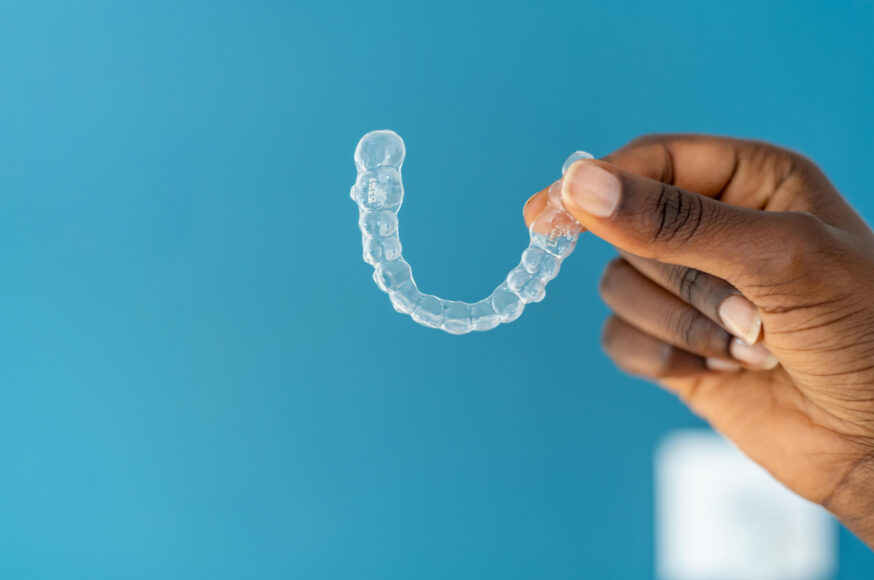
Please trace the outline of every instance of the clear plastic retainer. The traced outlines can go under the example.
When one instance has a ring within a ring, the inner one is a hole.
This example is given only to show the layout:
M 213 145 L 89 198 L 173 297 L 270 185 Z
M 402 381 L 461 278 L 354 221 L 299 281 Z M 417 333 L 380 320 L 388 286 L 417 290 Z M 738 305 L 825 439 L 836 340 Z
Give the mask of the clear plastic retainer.
M 405 156 L 405 146 L 400 136 L 388 129 L 367 133 L 358 144 L 354 156 L 358 177 L 349 194 L 359 207 L 359 225 L 362 235 L 363 259 L 374 267 L 373 278 L 379 288 L 388 294 L 395 310 L 410 315 L 418 324 L 456 334 L 490 330 L 500 324 L 514 321 L 521 315 L 526 304 L 543 300 L 546 284 L 558 274 L 562 262 L 574 249 L 582 226 L 562 208 L 558 181 L 549 188 L 547 206 L 531 225 L 529 246 L 523 252 L 520 264 L 511 270 L 505 280 L 486 298 L 474 303 L 448 300 L 420 292 L 413 278 L 410 265 L 404 260 L 399 236 L 397 215 L 403 199 L 403 187 L 400 170 Z M 562 168 L 562 175 L 576 160 L 593 158 L 587 153 L 578 150 L 567 159 Z

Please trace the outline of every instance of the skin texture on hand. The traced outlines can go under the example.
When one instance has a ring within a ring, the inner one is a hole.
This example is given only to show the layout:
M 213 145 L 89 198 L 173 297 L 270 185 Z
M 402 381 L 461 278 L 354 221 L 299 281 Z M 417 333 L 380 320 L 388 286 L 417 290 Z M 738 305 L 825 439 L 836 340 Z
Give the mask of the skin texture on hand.
M 563 205 L 587 230 L 616 247 L 622 257 L 608 265 L 601 282 L 601 294 L 614 313 L 604 326 L 602 345 L 620 369 L 649 379 L 672 392 L 794 492 L 825 507 L 874 549 L 874 234 L 812 162 L 795 153 L 760 142 L 694 135 L 668 135 L 643 137 L 600 160 L 579 161 L 567 171 L 561 183 Z M 542 191 L 525 204 L 525 219 L 530 223 L 547 202 Z

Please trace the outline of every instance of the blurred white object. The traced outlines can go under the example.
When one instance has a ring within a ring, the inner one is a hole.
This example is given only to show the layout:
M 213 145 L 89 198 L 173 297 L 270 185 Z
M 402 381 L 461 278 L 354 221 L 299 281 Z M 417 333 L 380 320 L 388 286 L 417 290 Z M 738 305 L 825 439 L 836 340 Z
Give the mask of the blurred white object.
M 837 527 L 831 516 L 822 508 L 793 494 L 723 438 L 708 430 L 680 430 L 668 435 L 660 444 L 655 456 L 656 508 L 656 559 L 657 577 L 663 580 L 823 580 L 835 577 L 837 555 Z

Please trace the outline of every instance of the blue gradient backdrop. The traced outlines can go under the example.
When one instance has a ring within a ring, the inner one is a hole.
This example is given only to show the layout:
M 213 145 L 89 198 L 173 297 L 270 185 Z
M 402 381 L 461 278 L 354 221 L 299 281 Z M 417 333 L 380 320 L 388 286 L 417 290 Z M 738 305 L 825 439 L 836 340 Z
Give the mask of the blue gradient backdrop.
M 356 208 L 348 197 L 355 141 L 367 130 L 392 127 L 407 140 L 407 199 L 400 215 L 405 251 L 423 290 L 451 298 L 480 299 L 502 279 L 527 242 L 520 211 L 525 198 L 554 179 L 566 154 L 580 147 L 603 155 L 640 133 L 692 130 L 755 137 L 791 146 L 814 158 L 870 222 L 874 214 L 869 175 L 874 149 L 874 6 L 872 2 L 484 3 L 283 2 L 1 3 L 0 13 L 0 578 L 343 578 L 647 578 L 653 571 L 652 454 L 659 437 L 673 428 L 701 424 L 672 397 L 615 371 L 597 345 L 605 310 L 596 295 L 597 277 L 612 250 L 586 236 L 541 304 L 531 306 L 519 321 L 485 334 L 457 337 L 421 328 L 393 311 L 361 260 Z M 843 531 L 840 579 L 871 579 L 874 555 Z

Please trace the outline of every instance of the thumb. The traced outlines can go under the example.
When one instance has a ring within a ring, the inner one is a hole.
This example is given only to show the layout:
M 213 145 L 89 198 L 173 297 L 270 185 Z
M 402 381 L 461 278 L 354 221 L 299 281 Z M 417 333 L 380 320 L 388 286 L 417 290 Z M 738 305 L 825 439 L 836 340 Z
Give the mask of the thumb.
M 690 267 L 725 279 L 740 288 L 759 276 L 778 252 L 786 250 L 786 241 L 797 240 L 805 231 L 799 229 L 813 217 L 806 214 L 768 212 L 732 206 L 712 198 L 680 189 L 674 186 L 626 172 L 606 162 L 594 160 L 581 160 L 568 169 L 563 179 L 561 196 L 564 207 L 589 231 L 616 247 L 636 255 Z M 807 216 L 798 220 L 793 216 Z

